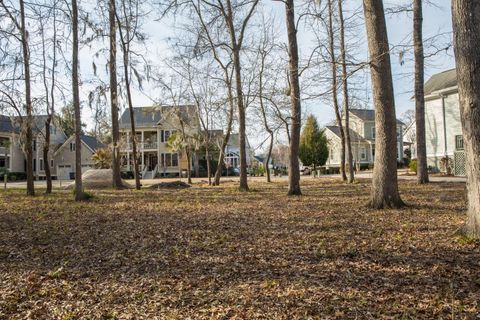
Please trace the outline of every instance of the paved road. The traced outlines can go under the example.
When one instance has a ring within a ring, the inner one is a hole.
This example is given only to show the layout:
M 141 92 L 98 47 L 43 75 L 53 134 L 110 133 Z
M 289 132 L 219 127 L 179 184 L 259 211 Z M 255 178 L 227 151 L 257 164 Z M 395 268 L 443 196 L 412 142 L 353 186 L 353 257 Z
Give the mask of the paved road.
M 465 182 L 467 178 L 463 177 L 435 176 L 430 176 L 430 181 L 435 182 Z M 161 182 L 174 181 L 178 180 L 178 178 L 164 178 L 162 179 L 148 179 L 142 180 L 142 185 L 146 186 Z M 52 181 L 54 189 L 61 189 L 70 184 L 73 183 L 73 180 L 65 180 L 59 181 L 56 180 Z M 416 176 L 406 174 L 406 170 L 400 169 L 398 172 L 398 180 L 415 180 Z M 26 188 L 26 182 L 23 181 L 19 182 L 9 182 L 7 185 L 8 188 Z M 372 179 L 372 171 L 362 171 L 356 175 L 357 178 L 366 179 Z M 35 181 L 35 188 L 46 188 L 46 182 L 44 181 Z M 336 174 L 332 175 L 322 175 L 315 179 L 330 178 L 340 178 L 340 174 Z M 192 178 L 193 183 L 206 183 L 208 179 L 204 178 Z M 287 180 L 289 176 L 275 177 L 271 176 L 273 181 L 278 181 Z M 223 180 L 231 180 L 236 181 L 239 177 L 222 177 Z M 249 180 L 264 180 L 264 177 L 249 177 Z M 301 179 L 314 179 L 312 176 L 302 176 Z M 131 185 L 135 184 L 134 180 L 127 180 Z M 3 188 L 3 183 L 0 183 L 0 188 Z M 180 180 L 186 181 L 186 179 L 184 178 Z

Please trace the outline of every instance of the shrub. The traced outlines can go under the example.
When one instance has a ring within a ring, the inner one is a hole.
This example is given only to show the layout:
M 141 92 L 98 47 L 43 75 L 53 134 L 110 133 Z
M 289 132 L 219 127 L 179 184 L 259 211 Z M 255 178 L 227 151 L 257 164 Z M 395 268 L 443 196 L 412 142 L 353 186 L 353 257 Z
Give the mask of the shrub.
M 411 160 L 409 165 L 410 171 L 414 172 L 416 175 L 417 171 L 417 160 L 415 159 L 413 160 Z
M 88 192 L 83 189 L 82 190 L 82 200 L 84 200 L 86 201 L 91 199 L 95 197 L 94 196 L 92 193 Z M 72 190 L 72 193 L 75 198 L 76 195 L 76 190 L 75 186 Z

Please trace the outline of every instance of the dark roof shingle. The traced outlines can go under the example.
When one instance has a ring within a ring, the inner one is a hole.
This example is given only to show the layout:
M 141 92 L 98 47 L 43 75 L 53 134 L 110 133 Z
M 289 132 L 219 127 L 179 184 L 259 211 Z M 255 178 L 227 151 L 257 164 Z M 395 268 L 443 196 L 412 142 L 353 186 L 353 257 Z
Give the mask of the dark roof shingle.
M 451 69 L 440 73 L 432 75 L 429 80 L 425 83 L 424 92 L 425 96 L 429 95 L 436 91 L 456 86 L 457 82 L 456 69 Z

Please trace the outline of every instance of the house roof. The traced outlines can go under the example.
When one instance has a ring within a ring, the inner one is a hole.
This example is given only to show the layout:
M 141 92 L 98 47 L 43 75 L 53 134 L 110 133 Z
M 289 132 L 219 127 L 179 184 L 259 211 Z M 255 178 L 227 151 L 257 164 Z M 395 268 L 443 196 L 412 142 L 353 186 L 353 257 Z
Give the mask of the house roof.
M 430 78 L 425 84 L 424 89 L 424 95 L 426 96 L 431 94 L 436 91 L 448 88 L 457 86 L 457 82 L 456 69 L 451 69 L 432 75 Z
M 13 128 L 12 121 L 10 117 L 4 115 L 0 115 L 0 132 L 12 132 L 13 130 Z
M 195 109 L 194 106 L 190 105 L 170 106 L 165 105 L 161 106 L 155 106 L 137 107 L 133 108 L 134 114 L 135 125 L 138 127 L 149 127 L 159 125 L 162 119 L 162 114 L 169 111 L 173 112 L 178 111 L 181 118 L 185 121 L 189 121 L 192 116 L 192 110 L 194 113 Z M 130 118 L 130 113 L 129 109 L 126 109 L 120 118 L 119 123 L 120 128 L 127 129 L 131 127 Z
M 85 135 L 81 135 L 80 137 L 82 142 L 93 152 L 94 152 L 98 149 L 106 147 L 106 145 L 102 143 L 94 137 L 92 136 Z M 72 135 L 55 151 L 55 155 L 56 154 L 61 151 L 64 147 L 68 145 L 75 139 L 75 135 Z
M 90 149 L 94 151 L 98 149 L 106 147 L 106 145 L 102 143 L 96 138 L 92 136 L 83 135 L 82 134 L 81 139 Z
M 349 129 L 351 141 L 354 142 L 366 142 L 367 140 L 351 129 Z M 341 138 L 340 129 L 338 126 L 326 126 L 327 129 L 334 133 L 337 137 Z
M 375 110 L 371 109 L 349 109 L 350 113 L 351 113 L 359 118 L 364 121 L 375 121 Z M 397 119 L 397 124 L 402 125 L 404 125 L 404 123 Z

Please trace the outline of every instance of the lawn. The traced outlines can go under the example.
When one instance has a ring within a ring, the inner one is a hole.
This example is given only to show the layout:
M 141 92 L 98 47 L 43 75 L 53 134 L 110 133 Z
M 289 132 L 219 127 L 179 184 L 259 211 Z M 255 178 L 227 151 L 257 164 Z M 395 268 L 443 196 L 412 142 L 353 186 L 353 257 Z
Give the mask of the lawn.
M 186 190 L 98 191 L 90 202 L 74 203 L 70 191 L 27 198 L 21 190 L 0 191 L 0 319 L 6 319 L 279 319 L 366 319 L 390 318 L 411 319 L 477 319 L 480 315 L 480 244 L 453 234 L 465 219 L 465 184 L 437 183 L 422 187 L 403 180 L 400 185 L 402 197 L 411 206 L 401 210 L 374 211 L 365 208 L 369 189 L 369 181 L 348 185 L 333 180 L 320 179 L 303 181 L 304 197 L 285 197 L 287 186 L 282 181 L 271 184 L 256 182 L 251 184 L 253 192 L 239 192 L 232 183 L 219 187 L 195 186 Z

